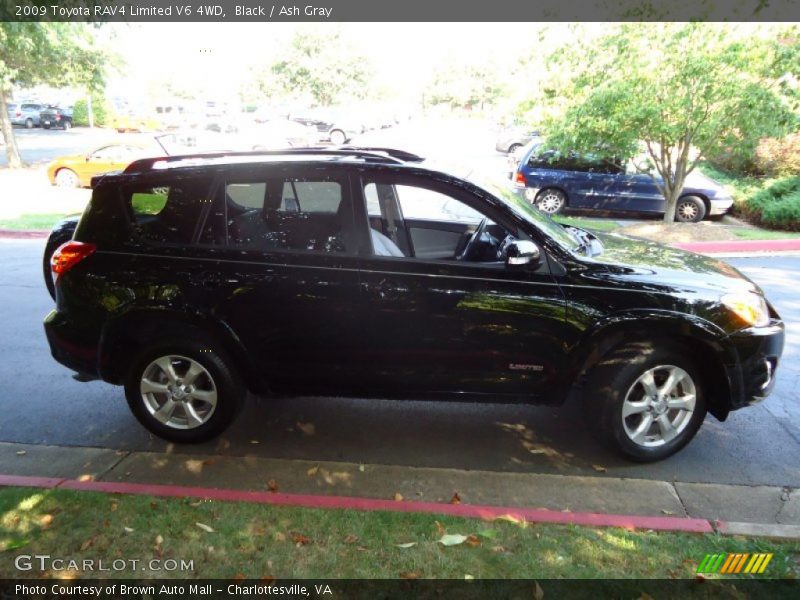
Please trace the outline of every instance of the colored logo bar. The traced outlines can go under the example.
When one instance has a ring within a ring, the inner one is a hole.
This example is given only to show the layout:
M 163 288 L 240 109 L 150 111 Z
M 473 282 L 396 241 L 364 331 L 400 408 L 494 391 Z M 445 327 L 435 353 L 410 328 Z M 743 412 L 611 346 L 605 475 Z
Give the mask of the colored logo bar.
M 722 553 L 718 554 L 707 554 L 698 566 L 697 573 L 740 574 L 762 574 L 773 557 L 773 553 L 729 553 L 727 554 Z

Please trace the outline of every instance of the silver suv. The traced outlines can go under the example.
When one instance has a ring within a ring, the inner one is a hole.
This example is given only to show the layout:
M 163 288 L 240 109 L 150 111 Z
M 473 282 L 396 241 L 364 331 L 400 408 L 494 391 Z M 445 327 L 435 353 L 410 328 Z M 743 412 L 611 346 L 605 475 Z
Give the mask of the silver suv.
M 24 126 L 29 129 L 40 125 L 40 112 L 46 108 L 46 105 L 34 103 L 24 103 L 20 104 L 8 104 L 8 115 L 12 125 L 19 125 Z

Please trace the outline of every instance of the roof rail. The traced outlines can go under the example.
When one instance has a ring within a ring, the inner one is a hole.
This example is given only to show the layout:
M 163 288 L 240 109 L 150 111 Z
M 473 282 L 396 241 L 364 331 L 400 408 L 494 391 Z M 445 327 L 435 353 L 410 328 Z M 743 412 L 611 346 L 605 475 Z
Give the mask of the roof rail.
M 124 171 L 125 174 L 141 173 L 153 169 L 156 163 L 172 163 L 189 160 L 217 159 L 231 157 L 247 157 L 293 155 L 310 155 L 367 158 L 372 160 L 397 164 L 401 164 L 407 161 L 419 162 L 425 159 L 414 154 L 399 150 L 379 148 L 344 147 L 328 148 L 316 146 L 318 147 L 297 147 L 278 150 L 240 151 L 201 153 L 155 157 L 140 159 L 130 163 Z

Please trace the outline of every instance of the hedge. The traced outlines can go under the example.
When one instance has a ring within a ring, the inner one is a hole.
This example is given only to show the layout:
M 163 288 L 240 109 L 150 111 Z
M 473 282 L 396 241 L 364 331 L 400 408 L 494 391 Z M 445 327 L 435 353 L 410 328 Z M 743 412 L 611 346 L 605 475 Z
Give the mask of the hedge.
M 739 208 L 749 220 L 768 227 L 796 231 L 800 231 L 800 176 L 792 176 L 777 180 L 773 184 L 750 197 Z

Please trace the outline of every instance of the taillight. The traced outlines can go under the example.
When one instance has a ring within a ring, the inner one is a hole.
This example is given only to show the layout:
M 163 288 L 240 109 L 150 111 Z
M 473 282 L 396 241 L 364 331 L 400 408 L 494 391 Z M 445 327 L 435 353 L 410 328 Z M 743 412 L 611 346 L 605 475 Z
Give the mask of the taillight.
M 17 117 L 21 117 L 22 114 L 21 111 L 17 111 L 16 114 Z
M 521 171 L 516 171 L 514 178 L 514 182 L 521 185 L 525 186 L 527 183 L 523 174 Z
M 68 241 L 60 246 L 54 253 L 51 258 L 51 269 L 56 276 L 62 275 L 81 261 L 95 252 L 96 248 L 96 244 L 73 241 Z

